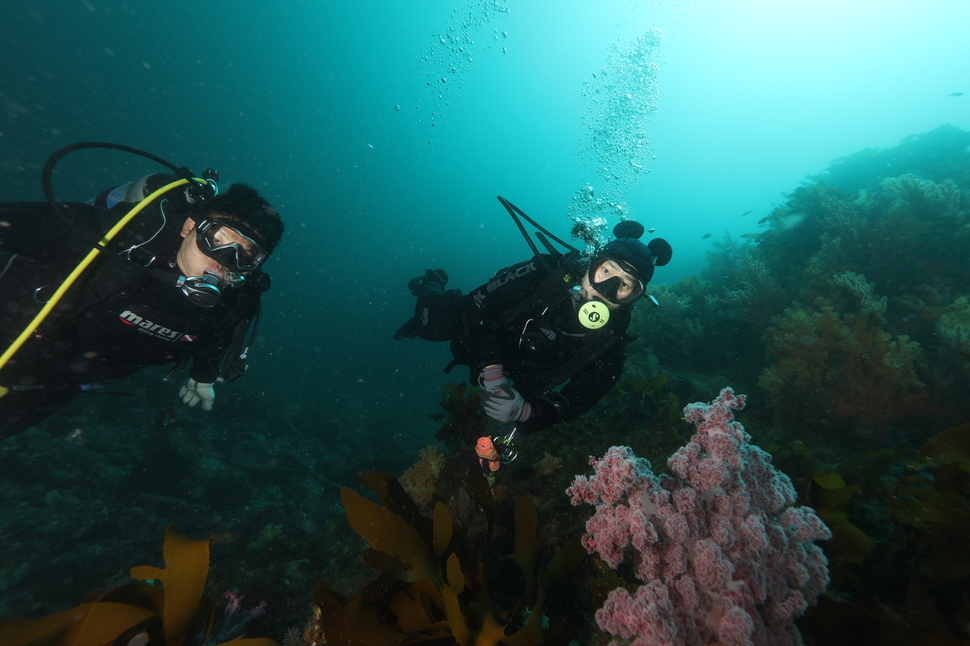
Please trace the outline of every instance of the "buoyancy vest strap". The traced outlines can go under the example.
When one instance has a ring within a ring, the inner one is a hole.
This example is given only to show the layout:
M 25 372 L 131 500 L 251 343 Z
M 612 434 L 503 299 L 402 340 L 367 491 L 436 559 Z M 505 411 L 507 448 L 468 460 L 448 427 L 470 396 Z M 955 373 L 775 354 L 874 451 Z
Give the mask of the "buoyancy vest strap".
M 568 287 L 564 291 L 563 286 L 566 276 L 570 275 L 571 270 L 569 266 L 578 254 L 570 253 L 553 269 L 553 273 L 546 276 L 532 292 L 529 296 L 503 311 L 497 317 L 502 327 L 506 327 L 516 320 L 523 313 L 553 305 L 567 298 L 571 298 Z
M 41 310 L 0 357 L 0 370 L 4 366 L 23 344 L 36 330 L 78 278 L 97 256 L 102 248 L 93 248 L 75 268 L 58 288 Z M 104 235 L 99 243 L 101 247 L 108 244 L 132 219 L 159 196 L 180 185 L 190 183 L 185 179 L 179 179 L 160 188 L 147 197 L 124 216 Z M 10 392 L 0 385 L 0 398 Z

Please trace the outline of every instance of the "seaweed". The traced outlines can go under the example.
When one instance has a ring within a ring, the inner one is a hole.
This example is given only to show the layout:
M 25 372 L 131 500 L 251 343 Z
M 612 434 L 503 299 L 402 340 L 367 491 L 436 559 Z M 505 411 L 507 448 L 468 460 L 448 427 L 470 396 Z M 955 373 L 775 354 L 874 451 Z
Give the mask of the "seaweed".
M 481 411 L 479 391 L 469 387 L 463 382 L 442 385 L 443 390 L 439 404 L 445 413 L 438 413 L 430 416 L 432 420 L 442 423 L 442 427 L 437 432 L 435 437 L 444 442 L 452 452 L 460 446 L 474 446 L 478 438 L 488 434 L 488 420 Z
M 886 644 L 965 644 L 970 610 L 967 583 L 970 578 L 970 560 L 965 546 L 970 527 L 970 423 L 943 430 L 924 444 L 914 462 L 902 463 L 889 451 L 874 452 L 838 468 L 853 484 L 847 484 L 835 470 L 817 474 L 812 479 L 812 503 L 819 504 L 818 513 L 833 530 L 833 539 L 824 546 L 832 561 L 832 594 L 809 613 L 807 621 L 810 633 L 834 645 L 864 642 Z M 848 519 L 870 521 L 879 508 L 889 527 L 870 539 Z M 891 480 L 886 476 L 904 466 L 908 471 Z
M 95 594 L 93 600 L 66 611 L 33 621 L 17 619 L 0 622 L 0 643 L 4 646 L 98 646 L 115 643 L 121 644 L 138 643 L 148 646 L 179 646 L 184 643 L 192 643 L 197 634 L 203 635 L 200 643 L 206 641 L 214 621 L 213 605 L 203 595 L 209 564 L 209 541 L 192 539 L 179 534 L 171 524 L 166 531 L 163 551 L 166 567 L 136 566 L 131 569 L 131 576 L 146 582 L 123 585 L 102 594 Z M 278 646 L 274 640 L 262 638 L 249 639 L 236 638 L 225 644 L 253 646 Z
M 480 559 L 468 535 L 453 523 L 450 509 L 438 501 L 431 518 L 424 517 L 393 475 L 364 472 L 358 479 L 381 498 L 380 505 L 345 487 L 341 498 L 350 524 L 372 547 L 365 552 L 364 561 L 379 573 L 376 579 L 351 598 L 341 597 L 325 579 L 314 590 L 318 626 L 330 646 L 388 646 L 413 643 L 522 646 L 568 644 L 573 632 L 565 621 L 553 616 L 549 630 L 543 628 L 544 610 L 549 592 L 586 557 L 578 538 L 565 544 L 541 572 L 534 561 L 538 552 L 536 511 L 528 499 L 520 496 L 515 502 L 515 548 L 510 557 L 522 574 L 523 589 L 513 610 L 501 610 L 486 575 L 495 507 L 485 477 L 478 473 L 467 481 L 468 492 L 482 507 L 488 520 L 484 556 Z

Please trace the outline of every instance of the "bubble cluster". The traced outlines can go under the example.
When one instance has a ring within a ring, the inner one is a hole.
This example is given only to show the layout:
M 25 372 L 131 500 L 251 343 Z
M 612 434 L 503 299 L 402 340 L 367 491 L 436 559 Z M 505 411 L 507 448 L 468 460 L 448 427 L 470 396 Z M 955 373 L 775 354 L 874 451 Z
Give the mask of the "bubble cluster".
M 593 245 L 604 242 L 608 219 L 622 219 L 627 215 L 624 203 L 625 196 L 648 171 L 653 158 L 647 133 L 648 118 L 656 109 L 661 92 L 656 61 L 663 36 L 659 29 L 653 29 L 642 35 L 615 45 L 601 69 L 584 82 L 582 93 L 584 107 L 579 156 L 595 179 L 586 183 L 573 197 L 568 216 L 587 234 L 582 239 Z
M 426 109 L 431 105 L 431 126 L 437 125 L 448 107 L 455 105 L 460 99 L 460 94 L 474 68 L 475 58 L 484 52 L 504 42 L 509 34 L 491 25 L 508 15 L 509 10 L 505 0 L 479 0 L 466 7 L 454 9 L 454 20 L 441 32 L 433 35 L 427 50 L 420 56 L 421 66 L 420 73 L 424 80 L 425 97 L 414 107 L 419 110 Z

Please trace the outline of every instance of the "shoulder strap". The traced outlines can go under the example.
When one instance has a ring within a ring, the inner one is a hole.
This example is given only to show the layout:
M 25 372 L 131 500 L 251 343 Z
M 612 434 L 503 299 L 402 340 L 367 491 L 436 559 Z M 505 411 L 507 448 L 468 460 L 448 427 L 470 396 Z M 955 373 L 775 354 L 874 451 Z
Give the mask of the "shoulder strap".
M 553 268 L 553 273 L 546 276 L 540 283 L 528 296 L 498 315 L 498 319 L 502 326 L 507 326 L 517 319 L 521 314 L 555 303 L 568 297 L 569 284 L 573 281 L 576 262 L 579 256 L 578 252 L 570 252 L 561 259 Z

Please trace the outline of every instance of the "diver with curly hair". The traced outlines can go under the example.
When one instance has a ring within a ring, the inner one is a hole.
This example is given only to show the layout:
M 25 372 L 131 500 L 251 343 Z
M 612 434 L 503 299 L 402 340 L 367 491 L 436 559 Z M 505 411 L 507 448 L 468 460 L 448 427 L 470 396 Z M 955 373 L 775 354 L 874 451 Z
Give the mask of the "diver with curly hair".
M 209 410 L 214 406 L 216 381 L 231 381 L 246 368 L 237 348 L 259 310 L 261 295 L 270 285 L 262 266 L 283 237 L 284 225 L 279 213 L 251 186 L 235 183 L 221 195 L 214 180 L 206 196 L 182 186 L 165 191 L 109 243 L 17 351 L 0 368 L 0 439 L 21 432 L 57 411 L 82 392 L 90 391 L 151 365 L 192 363 L 186 382 L 175 384 L 184 403 Z M 131 209 L 176 178 L 170 175 L 156 174 L 104 192 L 89 203 L 57 202 L 60 219 L 50 203 L 0 203 L 0 351 L 6 348 L 43 305 L 97 239 Z

